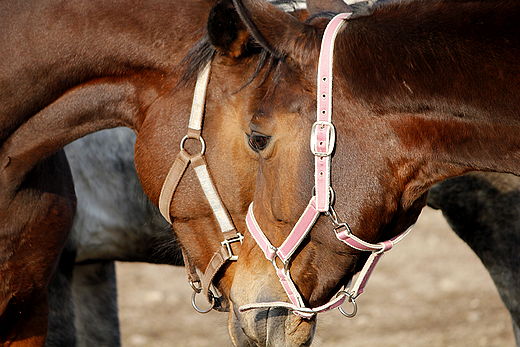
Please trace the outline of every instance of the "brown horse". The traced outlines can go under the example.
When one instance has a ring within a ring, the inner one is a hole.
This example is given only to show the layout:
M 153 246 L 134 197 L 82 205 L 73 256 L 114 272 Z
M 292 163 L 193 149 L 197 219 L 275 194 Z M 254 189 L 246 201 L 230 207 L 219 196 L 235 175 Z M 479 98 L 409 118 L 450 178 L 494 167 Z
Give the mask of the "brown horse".
M 69 167 L 61 148 L 71 141 L 98 130 L 119 126 L 129 127 L 138 133 L 135 149 L 136 166 L 144 191 L 157 206 L 163 183 L 179 149 L 179 144 L 187 130 L 195 79 L 197 72 L 214 56 L 207 90 L 203 134 L 205 140 L 207 165 L 238 230 L 245 230 L 244 219 L 247 207 L 252 198 L 257 168 L 257 156 L 247 143 L 248 124 L 256 104 L 265 91 L 262 78 L 249 82 L 262 65 L 258 49 L 253 46 L 246 31 L 240 36 L 226 36 L 227 29 L 234 35 L 241 20 L 229 4 L 212 8 L 214 1 L 118 1 L 84 0 L 65 2 L 52 0 L 4 1 L 0 6 L 0 180 L 0 344 L 4 346 L 41 346 L 45 343 L 48 309 L 46 289 L 70 230 L 76 204 Z M 193 171 L 188 170 L 181 181 L 169 210 L 173 228 L 190 263 L 204 270 L 215 252 L 222 248 L 223 235 Z M 225 299 L 229 291 L 234 264 L 223 268 L 213 282 Z M 188 141 L 187 148 L 199 151 L 198 141 Z M 217 50 L 211 46 L 206 30 L 206 25 Z
M 243 244 L 230 295 L 233 304 L 232 333 L 239 345 L 301 346 L 311 344 L 316 313 L 342 302 L 337 300 L 326 306 L 329 300 L 345 299 L 345 311 L 353 310 L 354 299 L 363 289 L 339 292 L 367 262 L 367 253 L 352 247 L 385 250 L 393 245 L 388 240 L 398 235 L 414 223 L 425 203 L 428 188 L 438 181 L 473 170 L 507 172 L 520 175 L 520 22 L 520 4 L 516 1 L 413 1 L 377 5 L 370 14 L 354 15 L 338 30 L 333 51 L 333 74 L 317 75 L 321 41 L 330 18 L 320 16 L 307 23 L 301 23 L 261 0 L 235 0 L 235 6 L 252 34 L 261 45 L 278 58 L 270 85 L 251 122 L 251 145 L 257 150 L 260 162 L 255 194 L 247 225 L 258 242 L 247 236 Z M 332 99 L 332 109 L 323 108 L 325 114 L 334 111 L 330 120 L 317 120 L 317 100 Z M 328 162 L 330 166 L 330 186 L 335 194 L 330 196 L 329 185 L 320 183 L 327 177 L 327 169 L 315 170 Z M 291 236 L 301 234 L 301 224 L 311 228 L 305 239 L 296 241 Z M 328 84 L 333 76 L 333 89 L 317 94 L 318 85 Z M 362 241 L 369 243 L 384 242 L 367 246 Z

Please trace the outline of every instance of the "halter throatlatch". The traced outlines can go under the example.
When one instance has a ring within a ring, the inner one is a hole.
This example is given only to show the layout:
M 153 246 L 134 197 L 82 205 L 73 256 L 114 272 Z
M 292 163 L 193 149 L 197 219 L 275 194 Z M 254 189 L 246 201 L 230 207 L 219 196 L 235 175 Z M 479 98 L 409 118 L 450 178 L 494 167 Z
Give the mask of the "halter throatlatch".
M 168 174 L 162 187 L 159 199 L 159 208 L 161 213 L 168 222 L 172 223 L 170 216 L 170 206 L 177 186 L 190 163 L 195 171 L 204 193 L 217 220 L 224 238 L 219 248 L 214 254 L 204 272 L 202 281 L 197 273 L 196 269 L 183 250 L 183 256 L 189 279 L 190 284 L 194 290 L 192 298 L 192 306 L 200 313 L 207 313 L 212 309 L 225 310 L 210 289 L 213 279 L 221 267 L 228 261 L 234 261 L 239 258 L 234 254 L 230 244 L 236 242 L 242 242 L 243 236 L 237 232 L 228 211 L 224 205 L 208 170 L 204 156 L 205 148 L 205 143 L 201 135 L 205 101 L 206 89 L 209 79 L 211 62 L 210 60 L 199 74 L 195 88 L 187 134 L 181 141 L 180 150 Z M 200 141 L 201 149 L 199 153 L 192 155 L 183 148 L 188 138 Z M 195 302 L 195 295 L 203 291 L 210 305 L 209 309 L 205 310 L 198 308 Z
M 355 300 L 364 290 L 366 284 L 375 266 L 382 255 L 408 234 L 413 226 L 400 235 L 390 240 L 374 244 L 366 242 L 353 235 L 348 225 L 339 221 L 337 215 L 332 206 L 333 202 L 333 191 L 330 181 L 330 170 L 331 158 L 335 144 L 335 131 L 332 121 L 332 82 L 333 54 L 335 37 L 345 22 L 353 13 L 342 13 L 332 19 L 325 30 L 321 45 L 317 81 L 317 121 L 312 125 L 310 145 L 315 158 L 315 194 L 311 199 L 305 210 L 282 245 L 278 247 L 273 246 L 262 231 L 254 216 L 252 203 L 249 207 L 246 222 L 248 229 L 268 260 L 271 261 L 290 302 L 270 302 L 249 304 L 238 307 L 241 312 L 252 309 L 274 307 L 284 307 L 292 310 L 294 314 L 308 319 L 319 313 L 338 308 L 342 314 L 348 317 L 354 317 L 357 312 L 357 304 Z M 291 257 L 313 226 L 321 213 L 328 215 L 332 220 L 337 238 L 351 247 L 363 251 L 371 251 L 370 255 L 353 287 L 348 290 L 342 290 L 329 302 L 321 306 L 313 308 L 306 307 L 302 297 L 291 278 L 289 270 Z M 352 312 L 345 312 L 341 306 L 347 298 L 353 304 Z M 284 267 L 279 268 L 276 262 L 277 256 L 281 261 Z

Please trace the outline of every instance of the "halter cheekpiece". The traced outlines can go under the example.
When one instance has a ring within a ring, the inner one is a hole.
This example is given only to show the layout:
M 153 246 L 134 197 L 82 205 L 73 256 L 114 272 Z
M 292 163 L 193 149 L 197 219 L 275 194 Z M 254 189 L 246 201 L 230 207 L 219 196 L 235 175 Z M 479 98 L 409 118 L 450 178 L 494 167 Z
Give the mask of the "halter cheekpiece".
M 204 155 L 205 149 L 205 142 L 201 136 L 205 102 L 206 90 L 209 79 L 211 64 L 210 59 L 199 73 L 196 83 L 187 133 L 180 143 L 180 151 L 171 167 L 163 184 L 159 199 L 159 208 L 161 213 L 169 223 L 172 223 L 170 216 L 170 206 L 176 189 L 187 167 L 191 164 L 196 174 L 202 189 L 222 232 L 223 240 L 204 271 L 202 281 L 195 268 L 183 250 L 183 256 L 190 284 L 193 289 L 192 305 L 199 313 L 206 313 L 214 309 L 226 312 L 226 308 L 221 307 L 218 299 L 213 294 L 210 287 L 216 274 L 227 261 L 237 261 L 238 256 L 233 253 L 231 244 L 237 242 L 242 243 L 243 236 L 237 232 L 229 213 L 224 205 L 207 167 Z M 199 153 L 193 154 L 188 153 L 184 147 L 188 139 L 200 141 L 201 149 Z M 210 305 L 209 309 L 201 310 L 195 302 L 195 295 L 203 291 Z
M 334 42 L 337 34 L 352 13 L 343 13 L 336 16 L 330 21 L 325 30 L 321 45 L 317 79 L 317 121 L 312 125 L 310 144 L 311 150 L 315 157 L 315 194 L 310 200 L 305 210 L 284 242 L 278 247 L 273 246 L 262 231 L 255 218 L 253 211 L 253 203 L 249 206 L 246 222 L 248 229 L 268 260 L 272 262 L 281 284 L 289 298 L 290 302 L 274 302 L 256 303 L 244 305 L 239 308 L 241 312 L 252 309 L 272 307 L 284 307 L 292 310 L 294 314 L 308 319 L 319 313 L 338 308 L 346 317 L 354 317 L 357 312 L 357 304 L 355 300 L 363 291 L 373 269 L 382 255 L 409 233 L 413 225 L 400 235 L 390 240 L 374 244 L 366 242 L 353 235 L 347 224 L 340 222 L 333 208 L 333 191 L 330 180 L 331 157 L 334 150 L 336 133 L 332 120 L 332 79 Z M 370 255 L 353 287 L 348 290 L 342 290 L 329 302 L 321 306 L 313 308 L 306 307 L 302 297 L 292 279 L 289 272 L 291 257 L 312 228 L 321 213 L 328 215 L 332 220 L 337 238 L 351 247 L 363 251 L 371 251 Z M 341 306 L 347 298 L 353 305 L 351 312 L 344 311 Z M 280 259 L 283 265 L 280 269 L 277 264 L 276 258 Z

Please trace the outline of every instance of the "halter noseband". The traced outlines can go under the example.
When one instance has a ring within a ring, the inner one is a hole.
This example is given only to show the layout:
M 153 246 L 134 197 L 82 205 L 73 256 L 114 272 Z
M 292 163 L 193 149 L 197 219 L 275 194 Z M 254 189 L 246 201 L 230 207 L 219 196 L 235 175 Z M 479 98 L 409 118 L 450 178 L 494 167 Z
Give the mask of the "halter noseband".
M 310 200 L 305 210 L 282 245 L 278 247 L 273 246 L 262 231 L 255 218 L 253 211 L 253 203 L 249 206 L 246 222 L 248 229 L 268 260 L 272 262 L 281 284 L 289 298 L 290 302 L 270 302 L 249 304 L 239 307 L 240 312 L 252 309 L 274 307 L 284 307 L 292 310 L 294 314 L 308 319 L 319 313 L 338 308 L 346 317 L 354 317 L 357 312 L 357 305 L 355 300 L 363 291 L 373 269 L 382 255 L 409 233 L 413 225 L 400 235 L 390 240 L 374 244 L 366 242 L 353 235 L 347 224 L 339 221 L 332 206 L 333 200 L 333 191 L 330 181 L 330 171 L 331 157 L 335 144 L 335 130 L 331 121 L 332 117 L 332 77 L 334 42 L 338 32 L 352 13 L 343 13 L 336 16 L 330 21 L 325 30 L 321 45 L 317 81 L 317 120 L 313 125 L 311 131 L 311 150 L 315 157 L 315 195 Z M 334 299 L 321 306 L 313 308 L 306 307 L 302 297 L 291 278 L 289 271 L 289 264 L 293 254 L 312 228 L 321 213 L 328 215 L 333 222 L 335 234 L 339 240 L 358 250 L 371 252 L 354 286 L 349 291 L 341 290 Z M 353 305 L 353 311 L 349 313 L 345 312 L 341 306 L 347 297 Z M 279 268 L 276 262 L 277 257 L 282 261 L 283 267 Z

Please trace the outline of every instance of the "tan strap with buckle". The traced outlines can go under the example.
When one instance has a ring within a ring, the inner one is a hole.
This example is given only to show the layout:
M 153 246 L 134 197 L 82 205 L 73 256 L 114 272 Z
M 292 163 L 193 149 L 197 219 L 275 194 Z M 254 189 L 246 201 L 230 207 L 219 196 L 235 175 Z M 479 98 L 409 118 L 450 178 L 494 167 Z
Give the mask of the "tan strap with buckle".
M 193 102 L 187 134 L 181 141 L 180 150 L 168 173 L 160 193 L 159 202 L 159 211 L 171 225 L 170 211 L 171 203 L 177 187 L 188 166 L 192 164 L 203 191 L 216 218 L 224 238 L 221 245 L 215 253 L 204 271 L 203 279 L 201 285 L 206 297 L 211 304 L 215 306 L 215 299 L 210 289 L 215 276 L 227 261 L 238 260 L 232 249 L 231 243 L 242 242 L 243 236 L 237 232 L 230 215 L 223 203 L 221 198 L 210 174 L 204 156 L 205 144 L 201 135 L 206 89 L 209 79 L 211 60 L 199 74 L 195 89 Z M 184 251 L 183 256 L 190 283 L 196 292 L 200 292 L 200 288 L 196 288 L 194 283 L 201 281 L 196 269 Z M 184 144 L 187 139 L 200 140 L 202 147 L 200 153 L 192 155 L 184 149 Z M 226 310 L 222 307 L 215 307 L 215 309 Z

